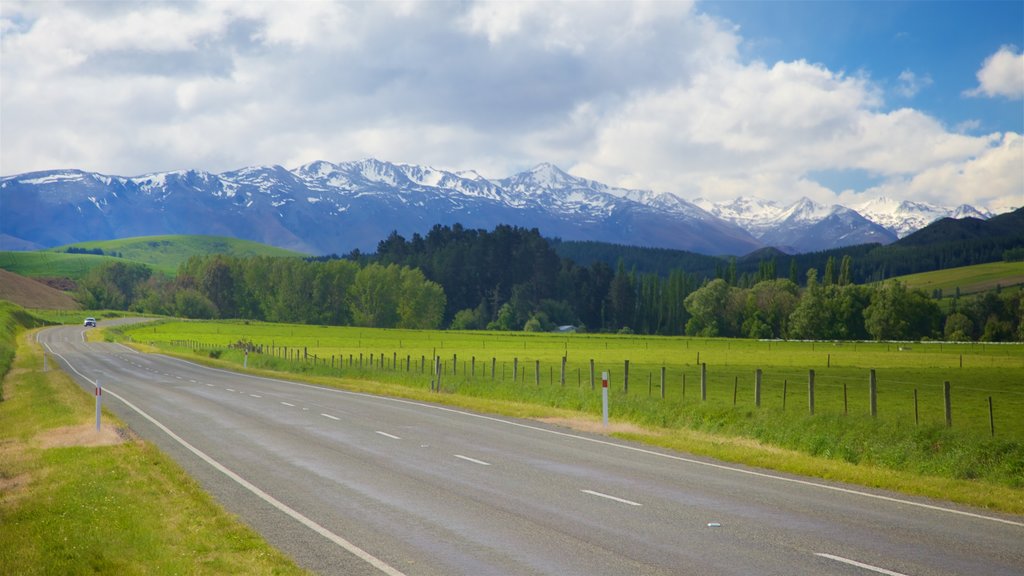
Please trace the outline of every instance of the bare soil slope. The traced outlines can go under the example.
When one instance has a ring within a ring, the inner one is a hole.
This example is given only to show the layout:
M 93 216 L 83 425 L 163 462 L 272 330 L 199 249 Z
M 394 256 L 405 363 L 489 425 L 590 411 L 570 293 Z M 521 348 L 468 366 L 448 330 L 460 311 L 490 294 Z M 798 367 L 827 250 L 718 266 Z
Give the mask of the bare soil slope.
M 67 309 L 76 309 L 80 308 L 79 304 L 68 294 L 50 287 L 40 282 L 0 269 L 0 299 L 7 300 L 26 308 Z

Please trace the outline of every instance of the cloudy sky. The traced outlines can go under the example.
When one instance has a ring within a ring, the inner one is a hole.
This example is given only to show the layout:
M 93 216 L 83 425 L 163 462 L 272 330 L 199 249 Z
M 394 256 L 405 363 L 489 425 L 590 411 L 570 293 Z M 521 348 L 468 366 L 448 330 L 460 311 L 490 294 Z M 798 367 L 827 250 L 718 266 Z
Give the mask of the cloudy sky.
M 852 203 L 878 195 L 951 205 L 970 203 L 999 211 L 1024 204 L 1024 2 L 577 2 L 144 2 L 0 2 L 0 175 L 69 167 L 125 176 L 187 168 L 217 172 L 259 164 L 293 167 L 318 159 L 337 162 L 367 158 L 477 172 L 498 179 L 549 161 L 576 175 L 610 184 L 722 201 L 747 195 L 789 203 L 804 195 L 823 203 Z

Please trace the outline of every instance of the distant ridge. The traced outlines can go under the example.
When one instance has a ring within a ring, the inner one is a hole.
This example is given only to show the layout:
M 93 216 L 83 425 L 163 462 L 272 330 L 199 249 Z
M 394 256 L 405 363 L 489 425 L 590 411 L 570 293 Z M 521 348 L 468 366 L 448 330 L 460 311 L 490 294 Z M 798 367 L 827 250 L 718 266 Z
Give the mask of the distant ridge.
M 789 206 L 741 198 L 727 205 L 685 200 L 674 194 L 620 188 L 571 175 L 549 163 L 502 179 L 487 179 L 472 171 L 453 171 L 367 159 L 340 163 L 317 161 L 290 170 L 280 166 L 253 166 L 216 174 L 191 169 L 126 177 L 75 170 L 55 170 L 0 177 L 0 248 L 65 245 L 84 241 L 167 234 L 197 234 L 245 239 L 309 254 L 346 253 L 354 249 L 370 251 L 393 230 L 404 236 L 427 233 L 436 224 L 491 229 L 500 224 L 536 228 L 547 237 L 685 250 L 708 255 L 742 255 L 770 245 L 790 253 L 874 242 L 888 244 L 934 215 L 988 215 L 966 206 L 952 209 L 880 200 L 871 204 L 868 215 L 840 205 L 823 206 L 804 198 Z

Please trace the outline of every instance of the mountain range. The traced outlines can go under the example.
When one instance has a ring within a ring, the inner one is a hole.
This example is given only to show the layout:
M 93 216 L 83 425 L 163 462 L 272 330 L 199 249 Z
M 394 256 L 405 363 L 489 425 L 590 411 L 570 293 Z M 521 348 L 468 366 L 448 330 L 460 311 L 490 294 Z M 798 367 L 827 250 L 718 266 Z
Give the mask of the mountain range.
M 192 170 L 123 177 L 76 170 L 32 172 L 0 178 L 0 248 L 10 250 L 38 249 L 84 241 L 167 234 L 197 234 L 231 236 L 312 254 L 370 251 L 393 230 L 407 237 L 440 224 L 489 229 L 500 223 L 539 229 L 544 236 L 573 240 L 593 240 L 628 245 L 679 249 L 713 255 L 742 255 L 771 245 L 792 254 L 866 243 L 890 243 L 942 217 L 987 219 L 992 214 L 967 205 L 952 208 L 880 198 L 853 207 L 821 205 L 804 198 L 788 206 L 752 198 L 741 198 L 729 203 L 713 203 L 700 199 L 690 202 L 672 194 L 620 188 L 573 176 L 548 163 L 500 180 L 487 179 L 473 171 L 455 172 L 370 159 L 339 164 L 319 160 L 290 170 L 279 166 L 255 166 L 217 174 Z

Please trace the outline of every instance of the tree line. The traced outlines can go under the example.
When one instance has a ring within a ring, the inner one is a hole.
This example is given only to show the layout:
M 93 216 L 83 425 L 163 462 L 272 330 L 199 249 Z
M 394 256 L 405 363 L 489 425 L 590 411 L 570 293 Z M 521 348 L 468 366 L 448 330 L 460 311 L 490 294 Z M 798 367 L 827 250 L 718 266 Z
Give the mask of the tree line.
M 1019 289 L 1007 289 L 977 297 L 956 299 L 944 310 L 931 296 L 893 281 L 868 285 L 854 283 L 856 260 L 848 254 L 825 259 L 823 273 L 812 267 L 799 279 L 794 265 L 779 270 L 775 260 L 761 260 L 753 272 L 740 273 L 736 260 L 724 261 L 709 275 L 674 269 L 664 276 L 627 267 L 621 259 L 614 269 L 600 260 L 584 267 L 558 255 L 553 246 L 534 229 L 498 225 L 493 231 L 467 229 L 457 225 L 433 227 L 424 237 L 416 234 L 408 240 L 395 233 L 379 243 L 377 253 L 311 258 L 195 256 L 181 266 L 174 279 L 153 273 L 146 266 L 124 262 L 108 263 L 95 270 L 79 285 L 79 298 L 87 307 L 123 309 L 196 318 L 242 318 L 280 322 L 387 327 L 548 331 L 567 324 L 577 330 L 672 335 L 813 339 L 881 339 L 1024 340 L 1024 303 Z
M 114 262 L 97 267 L 79 283 L 78 298 L 85 307 L 96 309 L 118 309 L 199 319 L 240 318 L 274 322 L 430 329 L 441 328 L 445 303 L 444 291 L 439 285 L 426 279 L 420 270 L 394 265 L 370 264 L 363 266 L 348 260 L 309 262 L 294 258 L 210 255 L 191 257 L 172 278 L 156 273 L 143 264 Z

